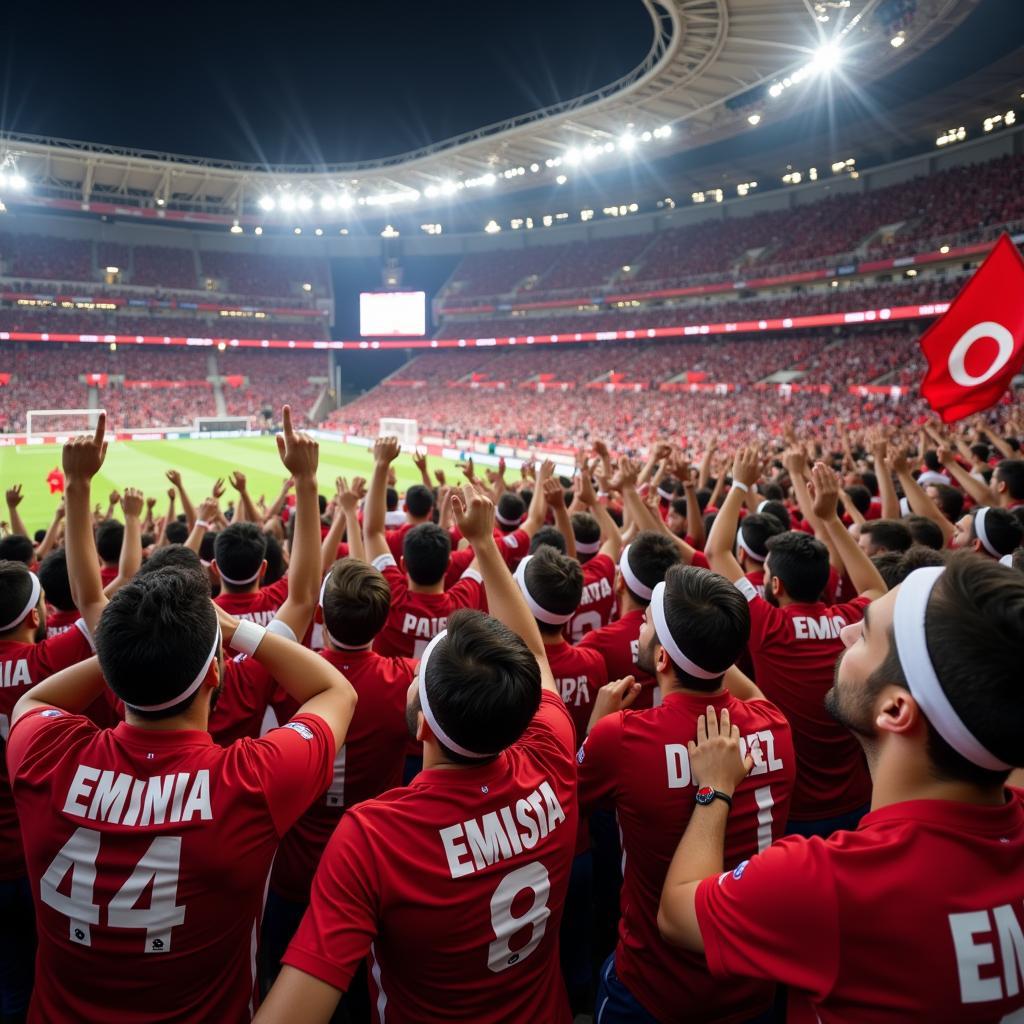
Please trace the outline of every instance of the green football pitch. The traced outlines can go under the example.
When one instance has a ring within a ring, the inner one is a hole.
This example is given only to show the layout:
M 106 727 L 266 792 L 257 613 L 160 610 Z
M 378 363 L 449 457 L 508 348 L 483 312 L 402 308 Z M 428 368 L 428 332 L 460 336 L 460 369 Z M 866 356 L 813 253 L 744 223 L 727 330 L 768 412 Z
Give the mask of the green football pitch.
M 136 486 L 148 497 L 157 496 L 156 514 L 166 511 L 169 483 L 165 475 L 170 468 L 180 471 L 184 487 L 196 507 L 209 494 L 216 479 L 238 469 L 246 475 L 248 489 L 255 501 L 262 493 L 269 505 L 276 497 L 287 474 L 278 457 L 274 437 L 141 442 L 117 441 L 110 443 L 103 468 L 93 483 L 93 502 L 106 507 L 110 490 Z M 29 531 L 47 527 L 60 496 L 51 494 L 45 477 L 61 460 L 60 446 L 0 447 L 0 481 L 4 490 L 20 482 L 25 497 L 18 509 Z M 365 448 L 321 439 L 319 477 L 322 493 L 331 496 L 336 476 L 370 476 L 373 455 Z M 408 453 L 404 451 L 395 464 L 399 490 L 421 481 Z M 431 457 L 428 466 L 446 470 L 449 483 L 463 479 L 454 462 Z M 221 505 L 238 496 L 228 483 Z M 0 504 L 0 520 L 8 519 L 6 506 Z

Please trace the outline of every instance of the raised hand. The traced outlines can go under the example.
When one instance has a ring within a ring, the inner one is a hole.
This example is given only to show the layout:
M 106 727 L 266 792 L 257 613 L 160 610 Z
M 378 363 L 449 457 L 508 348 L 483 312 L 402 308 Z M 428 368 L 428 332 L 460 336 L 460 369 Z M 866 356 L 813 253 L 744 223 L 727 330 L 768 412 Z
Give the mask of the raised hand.
M 417 450 L 412 453 L 412 461 L 414 465 L 421 474 L 426 473 L 427 467 L 427 457 L 426 453 Z
M 547 502 L 552 508 L 558 507 L 559 502 L 564 508 L 564 491 L 560 482 L 556 477 L 551 477 L 544 480 L 542 487 L 543 493 Z
M 23 501 L 22 484 L 18 484 L 6 490 L 6 503 L 11 510 L 15 508 Z
M 741 448 L 736 454 L 733 461 L 732 475 L 733 481 L 746 485 L 749 489 L 756 481 L 760 473 L 760 459 L 756 448 L 752 446 L 745 448 Z
M 619 465 L 618 472 L 616 476 L 617 484 L 619 488 L 635 486 L 639 477 L 639 465 L 625 456 L 619 458 Z
M 91 480 L 103 465 L 108 446 L 105 440 L 106 414 L 100 413 L 94 435 L 80 435 L 65 443 L 62 453 L 62 464 L 65 475 L 69 480 L 73 477 L 79 480 Z
M 225 483 L 223 478 L 218 478 L 215 482 L 212 489 L 212 496 L 218 499 L 225 493 Z
M 472 544 L 493 535 L 495 510 L 493 501 L 470 485 L 466 485 L 459 489 L 453 489 L 448 497 L 455 522 L 463 536 Z
M 708 705 L 705 714 L 698 717 L 696 742 L 688 741 L 688 753 L 692 777 L 699 786 L 709 786 L 731 796 L 753 766 L 753 759 L 749 752 L 745 758 L 741 753 L 739 728 L 731 723 L 728 708 L 723 708 L 719 719 L 713 706 Z
M 434 470 L 434 477 L 439 487 L 446 487 L 446 475 L 444 470 Z
M 840 488 L 839 481 L 834 470 L 819 461 L 812 469 L 809 488 L 813 501 L 813 512 L 819 518 L 826 521 L 836 516 L 840 494 Z
M 541 464 L 540 470 L 537 479 L 538 485 L 544 486 L 545 481 L 553 477 L 555 466 L 553 460 L 545 459 Z
M 374 445 L 373 453 L 375 462 L 389 465 L 397 458 L 401 451 L 401 447 L 397 438 L 393 436 L 385 436 L 377 439 Z
M 179 471 L 171 469 L 166 472 L 165 476 L 176 488 L 180 488 L 182 483 L 182 479 Z
M 354 511 L 358 507 L 359 497 L 355 490 L 349 487 L 348 483 L 344 477 L 338 477 L 336 481 L 337 491 L 337 499 L 341 508 L 347 511 Z
M 230 474 L 229 481 L 232 487 L 240 494 L 245 491 L 247 483 L 247 478 L 245 474 L 236 470 Z
M 284 405 L 282 418 L 283 426 L 282 432 L 276 435 L 276 442 L 281 460 L 293 478 L 315 479 L 318 465 L 318 457 L 319 447 L 318 442 L 304 433 L 298 433 L 293 429 L 290 405 Z
M 144 499 L 143 492 L 137 488 L 127 487 L 119 500 L 123 514 L 127 519 L 129 516 L 137 518 L 141 516 L 144 503 Z
M 465 462 L 461 463 L 459 467 L 464 476 L 467 481 L 473 481 L 475 473 L 473 460 L 471 456 Z
M 209 497 L 201 503 L 198 512 L 197 519 L 202 522 L 210 522 L 218 518 L 220 511 L 219 501 L 213 497 Z
M 597 502 L 597 498 L 590 475 L 589 469 L 584 465 L 574 481 L 574 488 L 580 499 L 586 506 L 594 506 Z
M 121 495 L 115 487 L 110 493 L 108 499 L 108 504 L 112 507 L 118 504 L 121 500 Z
M 365 478 L 361 476 L 355 476 L 352 481 L 352 490 L 356 495 L 358 500 L 361 501 L 366 497 L 367 489 L 367 482 Z

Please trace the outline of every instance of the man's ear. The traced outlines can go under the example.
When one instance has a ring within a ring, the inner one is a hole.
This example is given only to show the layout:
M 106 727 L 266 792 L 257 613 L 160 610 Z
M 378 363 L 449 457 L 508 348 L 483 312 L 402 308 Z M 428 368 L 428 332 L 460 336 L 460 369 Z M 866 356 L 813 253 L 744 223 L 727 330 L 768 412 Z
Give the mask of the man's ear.
M 885 687 L 877 699 L 875 725 L 880 732 L 906 736 L 916 731 L 924 726 L 924 716 L 916 701 L 906 689 L 894 685 Z

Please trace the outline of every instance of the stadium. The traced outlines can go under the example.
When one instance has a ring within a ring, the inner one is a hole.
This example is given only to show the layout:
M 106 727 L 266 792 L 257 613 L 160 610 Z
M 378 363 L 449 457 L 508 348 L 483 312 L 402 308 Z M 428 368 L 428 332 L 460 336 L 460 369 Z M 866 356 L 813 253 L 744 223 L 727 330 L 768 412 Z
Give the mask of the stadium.
M 215 65 L 187 32 L 155 58 L 139 40 L 165 37 L 159 20 L 110 27 L 69 12 L 63 42 L 44 41 L 18 13 L 0 117 L 0 481 L 0 728 L 0 1021 L 614 1021 L 1014 1021 L 1024 1012 L 1024 818 L 1018 657 L 1024 629 L 1024 260 L 1024 8 L 1014 0 L 583 0 L 489 11 L 325 13 L 323 26 L 240 24 Z M 925 923 L 909 930 L 880 909 L 904 881 Z M 249 851 L 230 880 L 188 846 Z M 442 768 L 480 782 L 490 801 L 441 794 Z M 216 891 L 225 934 L 184 905 Z M 201 732 L 214 750 L 187 758 L 165 738 Z M 893 928 L 875 937 L 855 910 L 857 885 L 872 890 L 863 913 Z M 860 880 L 874 843 L 893 881 Z M 893 806 L 932 799 L 949 813 L 894 815 Z M 946 849 L 943 829 L 1001 840 Z M 149 767 L 129 751 L 163 730 Z M 226 966 L 221 981 L 196 965 L 212 951 Z M 103 48 L 115 59 L 95 70 L 82 55 Z M 784 905 L 799 871 L 808 893 Z M 41 994 L 41 976 L 75 979 Z

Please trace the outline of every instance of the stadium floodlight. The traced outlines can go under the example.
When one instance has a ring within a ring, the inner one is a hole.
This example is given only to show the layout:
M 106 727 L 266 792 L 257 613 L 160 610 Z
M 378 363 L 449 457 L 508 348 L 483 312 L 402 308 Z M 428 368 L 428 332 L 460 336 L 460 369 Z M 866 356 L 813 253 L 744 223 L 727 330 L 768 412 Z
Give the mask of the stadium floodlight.
M 337 197 L 337 205 L 340 209 L 349 210 L 354 204 L 353 197 L 347 193 L 343 193 Z
M 642 142 L 647 142 L 651 141 L 652 137 L 652 131 L 644 131 L 640 137 Z
M 493 186 L 496 182 L 497 179 L 495 174 L 489 172 L 481 177 L 481 183 L 487 186 Z
M 299 209 L 304 212 L 308 212 L 312 207 L 313 203 L 310 197 L 306 195 L 303 195 L 298 198 L 297 203 Z
M 302 285 L 302 290 L 307 293 L 312 291 L 312 284 L 309 282 L 304 282 Z
M 428 199 L 436 198 L 440 193 L 440 188 L 436 185 L 432 184 L 425 187 L 424 193 Z
M 492 219 L 485 226 L 484 231 L 489 234 L 497 233 L 501 231 L 501 226 L 496 221 Z
M 568 179 L 565 174 L 560 174 L 555 178 L 557 185 L 562 185 L 566 183 Z
M 582 154 L 577 148 L 572 147 L 565 152 L 564 157 L 565 162 L 571 166 L 578 166 L 582 159 Z
M 27 187 L 27 179 L 19 173 L 15 172 L 8 177 L 9 186 L 18 191 L 24 191 Z
M 894 35 L 890 40 L 890 45 L 894 48 L 899 48 L 905 41 L 905 35 L 902 31 Z
M 314 233 L 318 237 L 322 237 L 324 232 L 323 233 L 323 229 L 318 227 L 319 228 L 316 228 Z
M 950 250 L 950 246 L 948 245 L 941 246 L 939 251 L 943 254 L 947 254 Z
M 254 233 L 256 236 L 260 236 L 263 234 L 263 230 L 262 226 L 256 226 L 254 229 Z
M 630 132 L 626 132 L 618 140 L 619 149 L 627 153 L 632 152 L 636 146 L 636 138 Z
M 335 209 L 337 202 L 334 196 L 329 194 L 326 194 L 321 197 L 320 202 L 321 209 L 325 211 L 331 211 Z
M 237 219 L 235 219 L 232 224 L 229 230 L 231 234 L 239 234 L 243 233 L 243 229 Z
M 540 170 L 540 165 L 537 163 L 532 163 L 530 166 L 530 171 L 533 173 L 538 173 Z
M 758 113 L 753 113 L 747 116 L 748 123 L 752 126 L 756 126 L 760 123 L 761 119 L 761 115 Z
M 271 195 L 265 195 L 259 198 L 258 204 L 259 208 L 265 212 L 269 212 L 274 210 L 276 206 L 276 201 Z
M 284 194 L 280 200 L 280 206 L 283 211 L 290 212 L 296 208 L 296 202 L 295 197 L 289 194 Z
M 116 266 L 107 266 L 105 269 L 106 273 L 114 275 L 119 273 L 119 268 Z
M 819 74 L 829 74 L 841 64 L 841 51 L 835 42 L 829 41 L 819 46 L 810 63 L 810 70 Z
M 388 238 L 392 238 L 399 237 L 399 232 L 393 225 L 389 224 L 381 231 L 381 237 Z
M 774 83 L 769 89 L 769 95 L 773 98 L 778 98 L 783 93 L 783 87 L 781 83 Z
M 297 226 L 293 229 L 293 233 L 296 235 L 301 235 L 302 233 L 302 228 Z

